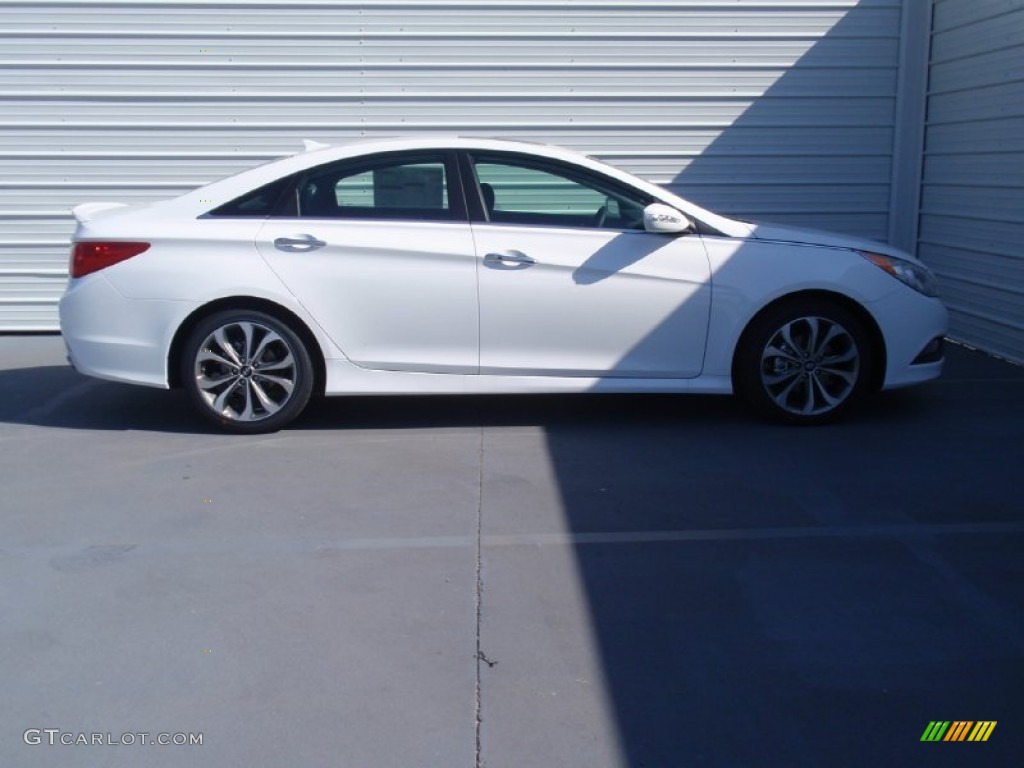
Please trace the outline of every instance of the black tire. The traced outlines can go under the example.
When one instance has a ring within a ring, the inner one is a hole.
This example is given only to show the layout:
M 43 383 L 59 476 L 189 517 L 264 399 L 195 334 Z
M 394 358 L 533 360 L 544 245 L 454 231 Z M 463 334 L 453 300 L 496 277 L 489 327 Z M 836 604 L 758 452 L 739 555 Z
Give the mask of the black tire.
M 872 379 L 874 351 L 863 322 L 853 313 L 838 303 L 822 299 L 796 299 L 772 308 L 756 318 L 742 336 L 737 349 L 733 370 L 733 382 L 736 393 L 758 414 L 771 420 L 791 424 L 810 425 L 831 422 L 845 415 L 862 400 Z
M 251 434 L 277 431 L 292 421 L 303 411 L 311 396 L 314 376 L 310 355 L 301 339 L 287 324 L 268 314 L 253 310 L 227 310 L 212 314 L 199 322 L 185 342 L 179 363 L 182 382 L 193 404 L 204 418 L 226 431 Z

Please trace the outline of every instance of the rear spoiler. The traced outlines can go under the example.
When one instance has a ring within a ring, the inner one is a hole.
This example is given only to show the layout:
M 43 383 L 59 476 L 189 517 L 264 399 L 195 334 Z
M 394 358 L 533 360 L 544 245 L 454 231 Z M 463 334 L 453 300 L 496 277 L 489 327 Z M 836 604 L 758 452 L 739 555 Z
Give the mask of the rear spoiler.
M 328 148 L 332 145 L 309 139 L 303 139 L 303 150 L 295 154 L 300 154 Z
M 112 202 L 94 202 L 77 205 L 72 210 L 72 214 L 79 223 L 84 223 L 93 219 L 99 214 L 105 211 L 110 211 L 120 208 L 127 207 L 128 204 Z

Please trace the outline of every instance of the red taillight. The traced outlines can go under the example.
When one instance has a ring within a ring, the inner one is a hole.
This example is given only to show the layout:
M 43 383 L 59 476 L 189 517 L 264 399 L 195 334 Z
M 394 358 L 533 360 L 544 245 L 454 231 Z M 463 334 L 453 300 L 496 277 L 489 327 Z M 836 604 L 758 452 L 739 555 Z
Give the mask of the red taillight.
M 150 248 L 150 244 L 145 242 L 95 241 L 76 242 L 72 252 L 70 271 L 71 277 L 75 278 L 82 277 L 142 253 Z

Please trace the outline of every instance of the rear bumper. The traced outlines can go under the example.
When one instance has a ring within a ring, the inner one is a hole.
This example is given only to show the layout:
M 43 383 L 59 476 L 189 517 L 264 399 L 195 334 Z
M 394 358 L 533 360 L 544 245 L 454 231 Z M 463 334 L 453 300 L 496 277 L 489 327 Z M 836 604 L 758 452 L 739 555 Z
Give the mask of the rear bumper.
M 196 305 L 189 302 L 157 300 L 130 300 L 122 296 L 100 272 L 71 282 L 59 303 L 60 327 L 71 365 L 83 374 L 105 379 L 168 389 L 167 351 L 171 340 L 167 336 Z M 97 306 L 102 306 L 104 311 L 95 312 Z

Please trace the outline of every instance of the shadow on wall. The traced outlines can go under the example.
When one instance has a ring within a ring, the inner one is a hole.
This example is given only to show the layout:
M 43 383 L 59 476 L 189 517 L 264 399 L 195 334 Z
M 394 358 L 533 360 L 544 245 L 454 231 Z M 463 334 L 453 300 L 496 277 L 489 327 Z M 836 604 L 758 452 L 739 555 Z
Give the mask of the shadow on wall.
M 899 39 L 899 6 L 886 2 L 861 2 L 840 21 L 670 182 L 672 191 L 704 207 L 728 216 L 830 230 L 884 241 L 887 236 Z
M 828 533 L 838 528 L 922 522 L 931 514 L 958 521 L 971 504 L 954 483 L 933 483 L 934 448 L 907 462 L 908 446 L 890 432 L 893 414 L 815 430 L 746 424 L 733 419 L 682 421 L 666 412 L 663 424 L 621 430 L 570 424 L 548 426 L 546 441 L 570 535 L 575 536 L 574 557 L 626 766 L 791 766 L 919 764 L 919 733 L 940 708 L 983 707 L 989 692 L 1005 689 L 998 676 L 1019 681 L 1012 640 L 982 652 L 962 628 L 972 617 L 956 599 L 926 599 L 943 589 L 943 580 L 920 560 L 933 555 L 890 534 L 861 537 Z M 853 7 L 843 20 L 672 182 L 676 192 L 710 208 L 882 239 L 886 235 L 894 97 L 895 70 L 872 60 L 896 61 L 897 39 L 863 40 L 864 19 L 879 2 Z M 559 725 L 559 739 L 584 751 L 592 736 L 574 731 L 559 702 L 536 707 L 522 731 L 540 733 Z M 927 425 L 904 413 L 904 430 L 920 435 Z M 522 646 L 534 647 L 536 639 L 524 625 Z M 567 677 L 564 690 L 570 698 L 579 688 Z

